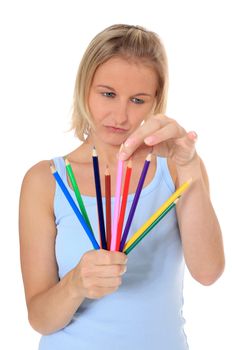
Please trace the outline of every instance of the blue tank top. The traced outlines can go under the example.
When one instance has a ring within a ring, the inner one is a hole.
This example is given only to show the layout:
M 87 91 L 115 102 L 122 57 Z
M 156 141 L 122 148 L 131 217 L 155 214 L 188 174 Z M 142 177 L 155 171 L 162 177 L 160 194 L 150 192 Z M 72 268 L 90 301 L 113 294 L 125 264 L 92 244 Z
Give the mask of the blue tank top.
M 76 312 L 68 325 L 59 331 L 41 337 L 39 350 L 101 350 L 105 349 L 118 350 L 188 350 L 186 336 L 183 329 L 184 319 L 182 315 L 184 262 L 180 237 L 175 209 L 172 209 L 166 216 L 128 255 L 127 272 L 123 275 L 122 284 L 116 292 L 97 300 L 85 299 Z M 85 252 L 94 248 L 57 184 L 56 186 L 54 205 L 54 209 L 57 231 L 55 247 L 59 276 L 61 278 L 77 265 Z M 157 157 L 157 168 L 153 180 L 142 191 L 131 227 L 128 238 L 140 227 L 175 190 L 173 182 L 168 169 L 166 159 Z M 94 231 L 98 233 L 98 222 L 96 198 L 89 196 L 82 196 L 89 217 Z M 75 196 L 67 181 L 65 164 L 62 156 L 54 159 L 55 166 L 75 201 Z M 134 195 L 130 194 L 128 198 L 126 213 L 126 219 L 133 200 Z M 105 209 L 105 198 L 103 198 L 103 206 Z M 113 208 L 114 196 L 111 201 Z M 96 238 L 99 242 L 99 237 L 97 233 Z

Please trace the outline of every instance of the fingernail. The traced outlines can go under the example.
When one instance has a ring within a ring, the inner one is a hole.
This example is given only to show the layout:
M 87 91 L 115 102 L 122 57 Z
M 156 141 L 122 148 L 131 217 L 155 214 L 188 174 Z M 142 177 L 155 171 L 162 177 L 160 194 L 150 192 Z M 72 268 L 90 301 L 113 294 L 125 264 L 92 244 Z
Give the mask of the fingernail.
M 193 131 L 189 133 L 191 135 L 193 140 L 196 140 L 198 136 L 196 132 L 194 131 Z
M 198 136 L 196 132 L 194 130 L 192 133 L 195 138 L 199 137 Z
M 121 273 L 122 276 L 127 270 L 127 267 L 125 267 L 123 271 Z
M 129 156 L 127 156 L 129 155 L 124 152 L 120 152 L 119 154 L 119 158 L 120 160 L 124 160 L 128 159 Z
M 144 141 L 146 144 L 151 145 L 155 144 L 156 140 L 156 137 L 154 136 L 150 136 L 146 138 L 145 137 Z
M 124 146 L 127 147 L 129 147 L 135 144 L 135 140 L 132 138 L 130 138 L 124 142 Z

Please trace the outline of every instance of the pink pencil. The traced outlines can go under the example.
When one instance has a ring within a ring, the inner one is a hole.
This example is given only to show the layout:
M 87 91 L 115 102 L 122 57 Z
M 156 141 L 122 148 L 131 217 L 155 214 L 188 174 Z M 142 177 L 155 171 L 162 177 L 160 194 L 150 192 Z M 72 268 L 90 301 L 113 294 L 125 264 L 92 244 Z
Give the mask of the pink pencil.
M 114 203 L 114 211 L 113 215 L 112 232 L 110 249 L 112 251 L 116 251 L 117 230 L 119 213 L 120 209 L 120 201 L 121 193 L 122 177 L 123 171 L 124 161 L 119 159 L 118 161 L 117 176 L 116 183 L 116 187 Z

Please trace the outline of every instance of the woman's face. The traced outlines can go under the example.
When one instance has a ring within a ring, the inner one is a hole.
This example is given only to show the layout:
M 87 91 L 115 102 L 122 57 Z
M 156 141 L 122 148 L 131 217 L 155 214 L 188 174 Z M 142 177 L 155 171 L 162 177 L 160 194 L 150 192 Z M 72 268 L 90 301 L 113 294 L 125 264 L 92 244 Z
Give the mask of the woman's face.
M 115 57 L 110 59 L 98 67 L 93 78 L 88 99 L 88 104 L 89 108 L 95 128 L 94 134 L 105 143 L 113 145 L 120 145 L 141 123 L 151 112 L 155 104 L 155 99 L 157 88 L 157 76 L 153 68 L 139 61 L 133 60 L 127 60 L 119 57 Z

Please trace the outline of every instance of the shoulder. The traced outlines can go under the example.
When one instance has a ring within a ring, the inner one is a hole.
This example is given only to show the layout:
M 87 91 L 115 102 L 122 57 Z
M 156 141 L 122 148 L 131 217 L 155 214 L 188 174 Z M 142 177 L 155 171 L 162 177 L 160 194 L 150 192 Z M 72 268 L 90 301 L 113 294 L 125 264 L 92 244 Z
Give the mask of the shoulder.
M 52 161 L 50 160 L 43 160 L 32 166 L 26 173 L 23 179 L 23 183 L 32 184 L 37 185 L 41 187 L 42 184 L 51 183 L 52 181 L 50 180 L 53 180 L 51 175 L 50 164 L 52 164 Z
M 44 160 L 37 163 L 30 168 L 28 170 L 24 176 L 22 183 L 21 190 L 21 196 L 23 195 L 27 197 L 33 196 L 35 201 L 40 198 L 44 198 L 44 200 L 48 200 L 52 202 L 53 197 L 55 190 L 55 184 L 50 168 L 51 160 Z

